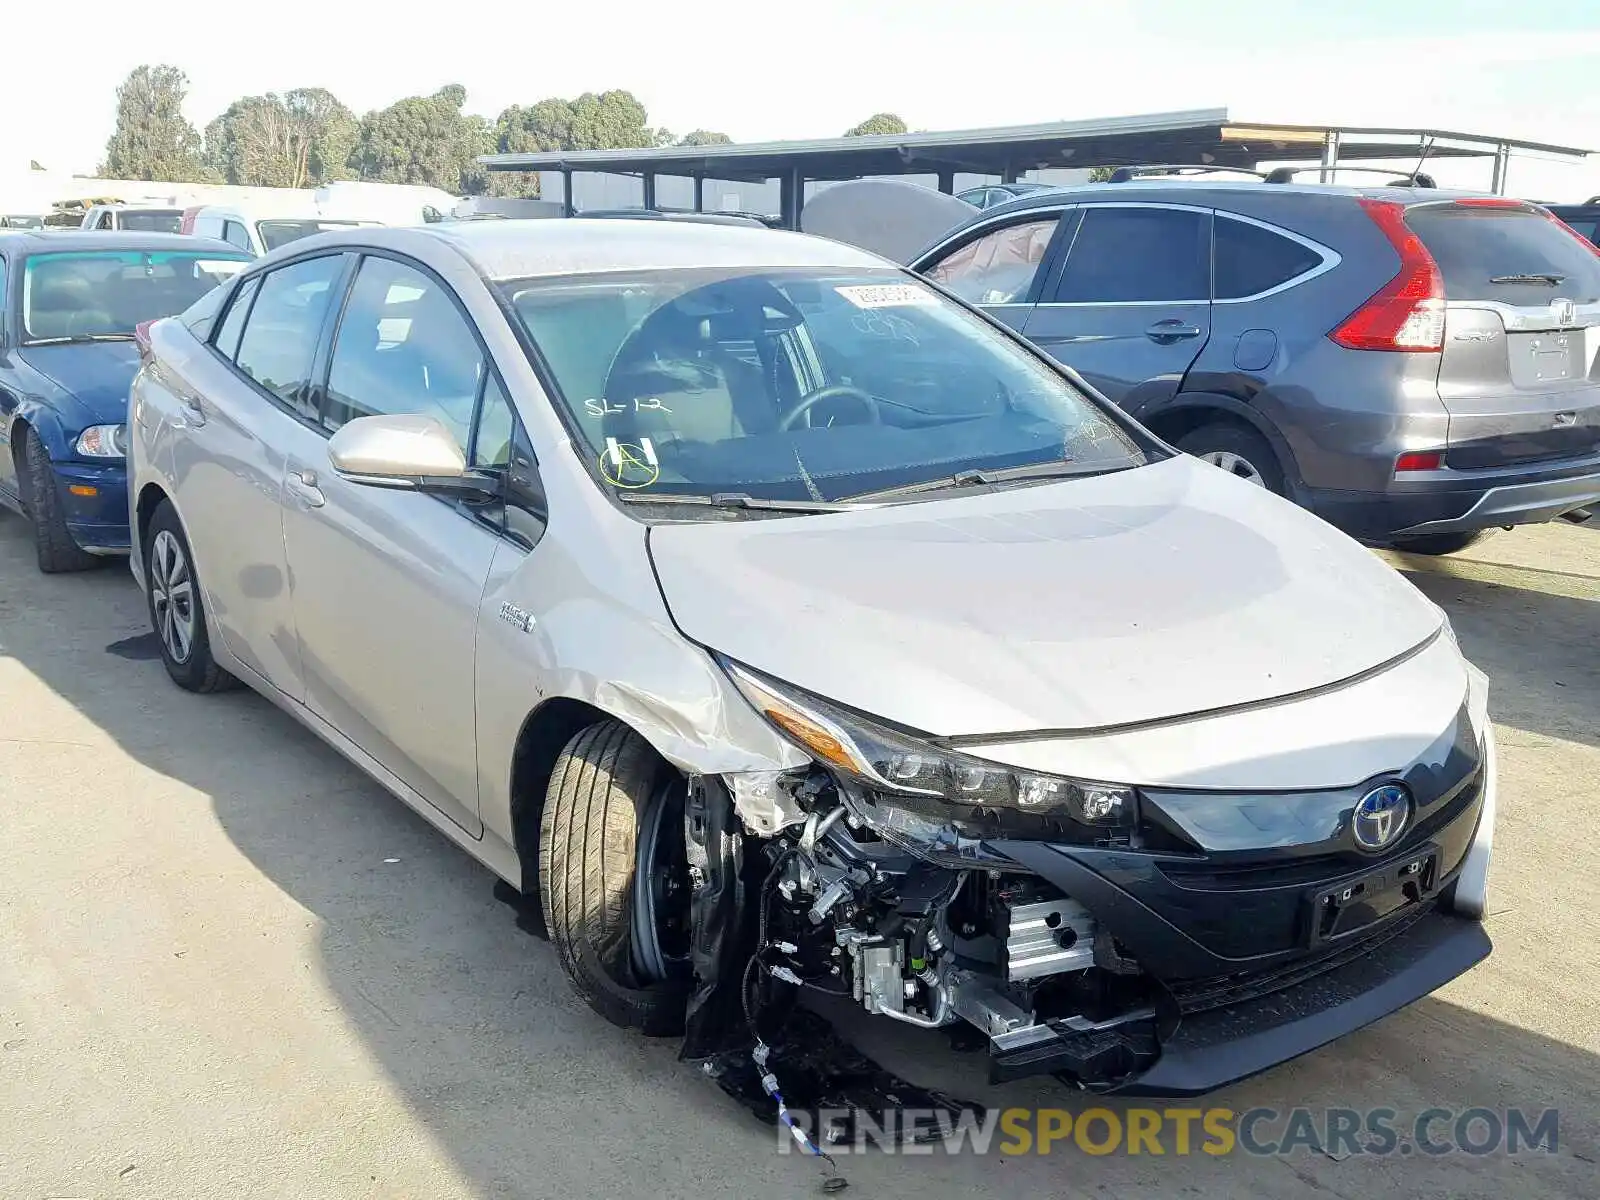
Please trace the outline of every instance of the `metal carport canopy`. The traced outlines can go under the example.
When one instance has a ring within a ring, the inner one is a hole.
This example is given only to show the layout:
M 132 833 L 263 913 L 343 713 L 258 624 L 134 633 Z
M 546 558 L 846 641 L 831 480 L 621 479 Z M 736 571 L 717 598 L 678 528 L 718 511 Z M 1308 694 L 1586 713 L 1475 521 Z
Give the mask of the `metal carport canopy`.
M 848 179 L 874 175 L 937 174 L 945 191 L 955 171 L 996 175 L 1008 180 L 1031 169 L 1178 163 L 1249 167 L 1264 161 L 1312 161 L 1331 166 L 1339 161 L 1463 157 L 1495 158 L 1495 190 L 1504 182 L 1504 160 L 1513 149 L 1582 158 L 1587 150 L 1486 135 L 1427 129 L 1365 128 L 1233 121 L 1225 108 L 980 129 L 756 143 L 485 155 L 478 160 L 489 171 L 595 172 L 640 175 L 646 179 L 647 208 L 657 175 L 738 180 L 781 180 L 786 224 L 796 225 L 805 182 Z

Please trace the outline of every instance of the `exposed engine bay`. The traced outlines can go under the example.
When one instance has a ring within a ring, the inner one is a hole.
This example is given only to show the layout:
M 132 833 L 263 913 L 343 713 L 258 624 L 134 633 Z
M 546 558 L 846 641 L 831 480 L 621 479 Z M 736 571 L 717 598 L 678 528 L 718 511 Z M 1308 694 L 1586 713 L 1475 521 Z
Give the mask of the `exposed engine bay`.
M 892 837 L 868 796 L 853 794 L 820 770 L 793 789 L 805 819 L 781 829 L 764 847 L 768 867 L 757 897 L 760 932 L 744 985 L 747 998 L 758 974 L 795 987 L 848 997 L 869 1013 L 927 1029 L 967 1023 L 989 1039 L 992 1077 L 1000 1079 L 1044 1069 L 1058 1072 L 1087 1088 L 1106 1088 L 1147 1067 L 1156 1055 L 1155 1023 L 1160 987 L 1124 954 L 1084 907 L 1052 885 L 1002 859 L 986 865 L 971 845 L 918 846 L 903 828 Z M 1033 1052 L 1048 1047 L 1048 1067 Z

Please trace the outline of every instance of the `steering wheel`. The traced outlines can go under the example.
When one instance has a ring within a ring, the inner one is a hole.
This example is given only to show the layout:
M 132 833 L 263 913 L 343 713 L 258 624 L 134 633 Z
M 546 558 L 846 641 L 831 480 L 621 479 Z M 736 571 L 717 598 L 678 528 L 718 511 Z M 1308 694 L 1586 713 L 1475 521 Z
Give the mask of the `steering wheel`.
M 788 432 L 818 404 L 829 399 L 848 398 L 856 401 L 867 412 L 869 424 L 882 424 L 881 412 L 877 400 L 864 390 L 848 384 L 839 384 L 821 387 L 802 397 L 778 422 L 779 432 Z

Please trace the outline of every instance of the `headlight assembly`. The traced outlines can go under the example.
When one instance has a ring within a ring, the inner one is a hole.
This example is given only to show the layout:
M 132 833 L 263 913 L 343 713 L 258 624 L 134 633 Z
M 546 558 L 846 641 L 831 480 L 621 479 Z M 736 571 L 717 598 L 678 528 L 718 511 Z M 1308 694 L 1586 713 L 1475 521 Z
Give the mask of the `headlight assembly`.
M 769 722 L 821 764 L 887 797 L 917 798 L 976 809 L 999 809 L 1066 819 L 1094 828 L 1105 829 L 1132 826 L 1137 818 L 1135 793 L 1131 787 L 1024 771 L 942 747 L 915 733 L 899 730 L 760 675 L 723 658 L 722 665 L 743 695 Z
M 126 454 L 126 426 L 119 424 L 89 426 L 81 432 L 76 443 L 76 452 L 80 455 L 93 458 L 124 458 Z

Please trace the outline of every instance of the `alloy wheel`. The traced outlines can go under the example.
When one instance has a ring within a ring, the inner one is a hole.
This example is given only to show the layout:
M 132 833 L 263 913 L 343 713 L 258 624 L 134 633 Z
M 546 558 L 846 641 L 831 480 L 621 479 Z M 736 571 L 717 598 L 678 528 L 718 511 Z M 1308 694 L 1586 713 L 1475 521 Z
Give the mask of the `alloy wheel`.
M 1238 454 L 1230 451 L 1214 451 L 1199 455 L 1203 460 L 1237 477 L 1259 486 L 1265 487 L 1266 483 L 1262 473 L 1249 460 Z
M 193 648 L 196 617 L 193 580 L 186 554 L 178 539 L 168 530 L 163 529 L 157 535 L 152 546 L 150 576 L 151 607 L 156 629 L 173 663 L 186 663 Z

